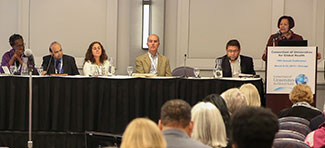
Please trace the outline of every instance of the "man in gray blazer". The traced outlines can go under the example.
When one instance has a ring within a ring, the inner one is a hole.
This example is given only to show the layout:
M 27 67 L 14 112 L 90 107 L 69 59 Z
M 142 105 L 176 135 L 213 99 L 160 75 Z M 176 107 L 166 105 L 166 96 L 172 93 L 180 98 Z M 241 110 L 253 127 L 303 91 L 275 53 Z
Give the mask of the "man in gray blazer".
M 162 107 L 161 110 L 161 116 L 159 122 L 159 127 L 162 131 L 167 143 L 167 148 L 210 148 L 210 147 L 203 144 L 190 138 L 191 133 L 193 128 L 193 122 L 191 122 L 191 109 L 190 105 L 186 102 L 182 100 L 178 99 L 174 100 L 167 101 Z

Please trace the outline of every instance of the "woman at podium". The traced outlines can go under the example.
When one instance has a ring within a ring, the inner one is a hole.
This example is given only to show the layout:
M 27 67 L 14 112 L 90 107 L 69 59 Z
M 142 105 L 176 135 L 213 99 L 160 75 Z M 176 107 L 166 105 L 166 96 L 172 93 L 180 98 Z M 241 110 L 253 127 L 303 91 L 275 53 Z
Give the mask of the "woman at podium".
M 303 38 L 302 36 L 295 33 L 291 30 L 295 25 L 294 20 L 291 16 L 283 16 L 279 18 L 277 26 L 278 26 L 279 30 L 277 33 L 271 35 L 268 40 L 267 44 L 267 48 L 269 46 L 278 46 L 279 41 L 282 40 L 303 40 Z M 263 54 L 262 58 L 265 62 L 266 60 L 266 49 Z

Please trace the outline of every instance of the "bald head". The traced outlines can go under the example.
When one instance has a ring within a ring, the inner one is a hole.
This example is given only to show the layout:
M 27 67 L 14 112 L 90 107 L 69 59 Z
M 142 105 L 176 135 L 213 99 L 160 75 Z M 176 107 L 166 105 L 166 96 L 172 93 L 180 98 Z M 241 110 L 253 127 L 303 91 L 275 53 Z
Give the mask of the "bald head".
M 160 44 L 159 37 L 155 34 L 151 34 L 148 38 L 147 40 L 148 52 L 152 54 L 154 56 L 155 56 L 158 50 L 158 48 Z

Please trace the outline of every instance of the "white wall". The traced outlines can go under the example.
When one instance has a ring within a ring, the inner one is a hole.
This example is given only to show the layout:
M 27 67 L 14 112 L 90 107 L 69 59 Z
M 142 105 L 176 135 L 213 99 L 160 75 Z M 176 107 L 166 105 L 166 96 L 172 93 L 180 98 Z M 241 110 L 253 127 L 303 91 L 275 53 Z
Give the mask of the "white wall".
M 11 48 L 9 44 L 9 38 L 11 34 L 18 32 L 18 12 L 19 5 L 18 0 L 0 0 L 0 56 L 1 54 L 0 60 L 2 56 L 2 55 Z

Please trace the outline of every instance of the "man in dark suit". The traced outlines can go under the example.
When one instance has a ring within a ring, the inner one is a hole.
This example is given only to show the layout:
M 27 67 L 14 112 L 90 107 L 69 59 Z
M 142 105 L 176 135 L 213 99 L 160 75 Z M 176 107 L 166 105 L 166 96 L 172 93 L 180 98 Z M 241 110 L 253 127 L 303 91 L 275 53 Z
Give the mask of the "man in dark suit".
M 212 148 L 209 146 L 205 145 L 200 142 L 190 138 L 193 128 L 193 123 L 191 120 L 191 107 L 188 103 L 183 100 L 177 99 L 173 100 L 170 100 L 165 103 L 164 104 L 161 109 L 161 114 L 160 119 L 158 125 L 160 129 L 161 129 L 164 136 L 167 144 L 167 148 Z
M 51 75 L 55 74 L 62 75 L 79 75 L 79 73 L 76 65 L 75 60 L 73 57 L 66 55 L 63 54 L 62 48 L 61 44 L 55 41 L 56 42 L 52 42 L 49 49 L 50 53 L 50 55 L 44 56 L 42 66 L 44 70 L 43 75 L 46 74 Z
M 241 47 L 240 49 L 240 44 L 238 40 L 229 40 L 226 46 L 226 55 L 222 57 L 217 58 L 220 59 L 222 59 L 221 68 L 222 66 L 223 77 L 238 77 L 238 76 L 240 73 L 245 74 L 250 74 L 255 75 L 254 66 L 252 58 L 246 56 L 240 55 Z

